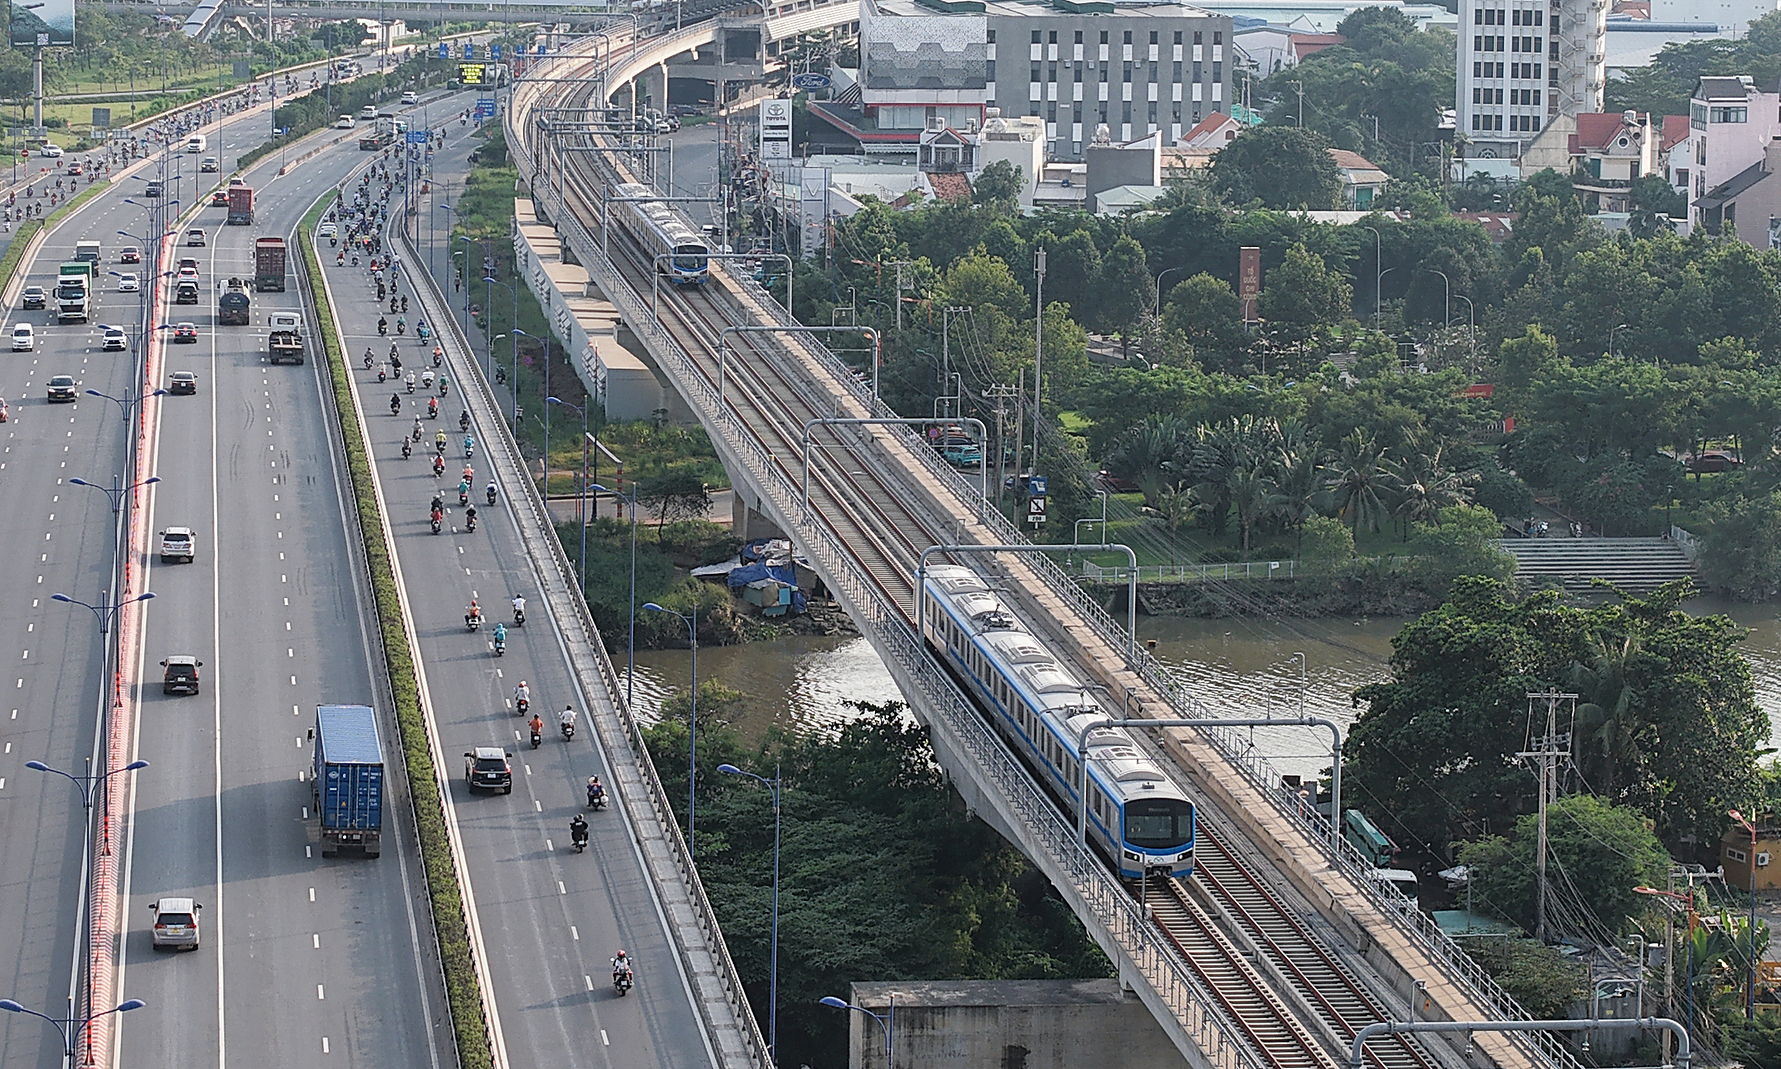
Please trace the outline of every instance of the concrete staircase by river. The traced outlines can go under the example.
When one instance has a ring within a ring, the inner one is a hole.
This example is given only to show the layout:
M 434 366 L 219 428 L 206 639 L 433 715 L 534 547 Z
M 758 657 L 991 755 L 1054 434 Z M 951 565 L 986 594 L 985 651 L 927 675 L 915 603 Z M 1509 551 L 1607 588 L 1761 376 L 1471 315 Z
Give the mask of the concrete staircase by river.
M 1567 588 L 1588 588 L 1593 578 L 1602 578 L 1629 590 L 1646 591 L 1671 581 L 1696 574 L 1693 564 L 1674 541 L 1658 538 L 1515 538 L 1498 540 L 1502 549 L 1517 558 L 1519 575 L 1530 578 L 1559 577 Z

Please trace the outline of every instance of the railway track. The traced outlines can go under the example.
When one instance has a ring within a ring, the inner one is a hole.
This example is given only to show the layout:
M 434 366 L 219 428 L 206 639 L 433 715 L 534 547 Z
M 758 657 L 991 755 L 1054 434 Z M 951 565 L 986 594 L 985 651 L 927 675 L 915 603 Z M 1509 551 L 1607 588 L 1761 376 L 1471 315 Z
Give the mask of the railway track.
M 1161 903 L 1150 903 L 1155 922 L 1266 1065 L 1329 1068 L 1346 1055 L 1345 1044 L 1366 1024 L 1392 1017 L 1366 987 L 1263 881 L 1221 842 L 1208 835 L 1198 859 L 1200 892 L 1264 959 L 1282 990 L 1278 990 L 1175 880 Z M 847 395 L 833 384 L 815 385 L 833 373 L 767 334 L 722 332 L 744 324 L 745 313 L 709 291 L 677 291 L 664 280 L 659 328 L 690 358 L 697 373 L 714 388 L 723 382 L 723 416 L 760 448 L 793 484 L 803 480 L 804 427 L 812 420 L 865 414 L 847 409 Z M 956 539 L 921 488 L 910 484 L 897 450 L 925 446 L 896 429 L 819 425 L 811 430 L 814 453 L 827 463 L 811 463 L 808 487 L 811 520 L 822 524 L 849 550 L 888 604 L 899 606 L 910 625 L 914 567 L 923 548 Z M 591 233 L 598 233 L 600 178 L 585 166 L 563 166 L 555 192 Z M 605 239 L 614 267 L 639 298 L 657 285 L 654 262 L 617 226 Z M 1435 1064 L 1417 1046 L 1400 1039 L 1368 1045 L 1368 1063 L 1382 1069 L 1431 1069 Z M 732 355 L 725 361 L 718 353 L 720 340 Z

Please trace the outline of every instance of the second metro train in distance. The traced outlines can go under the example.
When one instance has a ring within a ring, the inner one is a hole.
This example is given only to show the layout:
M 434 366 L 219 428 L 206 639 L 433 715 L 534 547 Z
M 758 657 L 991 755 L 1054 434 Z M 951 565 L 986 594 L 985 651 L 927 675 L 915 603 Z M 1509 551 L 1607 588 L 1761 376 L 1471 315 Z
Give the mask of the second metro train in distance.
M 926 570 L 924 612 L 928 640 L 991 720 L 998 732 L 1020 754 L 1073 821 L 1077 817 L 1079 764 L 1078 739 L 1084 728 L 1098 720 L 1119 719 L 1119 713 L 1102 707 L 1095 694 L 1013 614 L 979 574 L 963 565 L 939 564 Z M 1164 770 L 1124 729 L 1104 727 L 1091 730 L 1088 736 L 1088 836 L 1122 878 L 1133 880 L 1162 873 L 1186 879 L 1193 871 L 1196 830 L 1196 807 Z
M 626 199 L 614 205 L 621 228 L 635 240 L 654 261 L 653 269 L 673 283 L 681 285 L 700 285 L 708 280 L 710 249 L 703 236 L 674 213 L 669 204 L 658 199 Z M 613 187 L 614 196 L 625 198 L 653 198 L 658 195 L 649 186 L 639 183 L 623 183 Z

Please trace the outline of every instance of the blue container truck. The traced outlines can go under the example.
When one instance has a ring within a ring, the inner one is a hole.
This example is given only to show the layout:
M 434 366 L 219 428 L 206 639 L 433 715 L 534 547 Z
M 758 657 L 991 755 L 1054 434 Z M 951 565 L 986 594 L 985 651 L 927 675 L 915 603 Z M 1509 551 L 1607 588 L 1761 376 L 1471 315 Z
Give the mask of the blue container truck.
M 361 705 L 319 705 L 312 735 L 314 743 L 312 786 L 313 804 L 319 816 L 323 857 L 335 857 L 341 845 L 362 847 L 367 858 L 379 856 L 385 787 L 385 772 L 374 709 Z

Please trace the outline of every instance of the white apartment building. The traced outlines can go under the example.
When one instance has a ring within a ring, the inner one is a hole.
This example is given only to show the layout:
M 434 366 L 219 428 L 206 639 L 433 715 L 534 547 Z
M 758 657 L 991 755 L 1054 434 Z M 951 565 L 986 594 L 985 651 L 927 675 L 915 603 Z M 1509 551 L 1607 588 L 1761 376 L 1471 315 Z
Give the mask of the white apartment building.
M 1461 153 L 1466 158 L 1519 158 L 1524 145 L 1555 119 L 1602 111 L 1605 85 L 1606 0 L 1460 0 L 1457 80 L 1457 132 L 1462 140 Z

